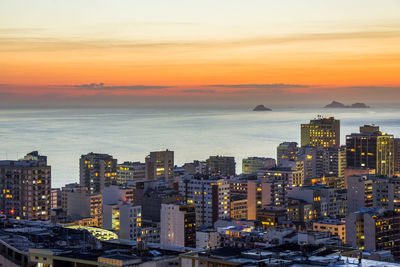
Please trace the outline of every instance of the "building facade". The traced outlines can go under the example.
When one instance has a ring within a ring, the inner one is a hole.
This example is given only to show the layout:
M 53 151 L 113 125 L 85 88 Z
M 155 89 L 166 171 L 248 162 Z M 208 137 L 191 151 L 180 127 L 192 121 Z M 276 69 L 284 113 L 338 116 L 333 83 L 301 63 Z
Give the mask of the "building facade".
M 160 243 L 170 245 L 185 247 L 189 247 L 196 248 L 196 210 L 193 204 L 188 205 L 186 204 L 162 204 L 161 213 L 161 222 L 160 239 Z
M 67 216 L 75 220 L 83 219 L 88 218 L 92 218 L 95 226 L 102 227 L 102 217 L 103 211 L 102 209 L 103 205 L 102 194 L 91 194 L 88 192 L 80 189 L 79 187 L 77 190 L 73 190 L 67 193 Z
M 391 210 L 368 208 L 364 208 L 359 211 L 351 213 L 346 219 L 346 242 L 351 245 L 370 252 L 375 251 L 389 250 L 397 259 L 400 255 L 400 214 Z
M 394 142 L 394 136 L 375 130 L 379 129 L 378 126 L 371 126 L 365 125 L 360 128 L 360 133 L 355 133 L 346 136 L 346 156 L 347 168 L 358 168 L 375 169 L 376 175 L 382 175 L 391 177 L 394 173 L 394 163 L 395 159 Z
M 136 181 L 140 181 L 145 179 L 145 166 L 147 166 L 143 163 L 137 162 L 125 162 L 117 165 L 117 173 L 116 178 L 117 184 L 123 185 L 127 183 Z
M 44 156 L 40 156 L 36 151 L 28 154 L 23 160 L 9 161 L 0 161 L 0 211 L 8 217 L 29 220 L 51 220 L 51 167 L 47 165 L 47 158 Z
M 157 180 L 162 179 L 168 182 L 173 182 L 174 174 L 174 152 L 169 150 L 165 150 L 167 151 L 162 151 L 152 152 L 146 157 L 145 162 L 146 180 Z
M 180 194 L 184 202 L 188 204 L 194 204 L 196 208 L 196 225 L 199 227 L 203 226 L 208 227 L 213 227 L 214 224 L 218 219 L 229 218 L 230 214 L 230 184 L 224 179 L 205 179 L 201 178 L 197 179 L 192 177 L 190 178 L 181 180 L 178 185 Z
M 340 147 L 340 121 L 333 118 L 335 117 L 329 117 L 325 118 L 320 115 L 317 119 L 311 120 L 309 124 L 301 124 L 301 146 L 326 147 Z
M 101 193 L 104 188 L 105 187 L 116 183 L 117 162 L 118 161 L 111 156 L 112 155 L 95 153 L 92 152 L 86 155 L 82 155 L 80 159 L 80 185 L 87 187 L 90 193 Z
M 282 160 L 289 160 L 293 161 L 297 160 L 298 147 L 298 143 L 296 142 L 283 142 L 282 144 L 281 142 L 277 148 L 277 163 L 278 167 L 282 167 Z
M 208 166 L 209 172 L 212 175 L 219 175 L 234 176 L 236 172 L 236 165 L 234 157 L 220 156 L 211 156 L 206 161 Z
M 263 169 L 272 168 L 276 166 L 276 160 L 272 158 L 253 157 L 249 157 L 242 160 L 242 173 L 246 175 L 257 174 L 260 169 Z

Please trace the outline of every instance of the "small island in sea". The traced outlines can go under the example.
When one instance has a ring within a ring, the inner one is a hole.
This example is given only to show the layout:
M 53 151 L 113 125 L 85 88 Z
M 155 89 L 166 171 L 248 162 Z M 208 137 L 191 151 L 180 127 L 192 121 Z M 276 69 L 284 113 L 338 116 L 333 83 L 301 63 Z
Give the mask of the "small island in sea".
M 268 108 L 263 105 L 258 105 L 252 110 L 255 111 L 272 111 L 272 109 Z
M 354 103 L 351 105 L 346 105 L 342 103 L 336 101 L 332 101 L 332 103 L 325 106 L 325 108 L 370 108 L 369 106 L 364 103 Z

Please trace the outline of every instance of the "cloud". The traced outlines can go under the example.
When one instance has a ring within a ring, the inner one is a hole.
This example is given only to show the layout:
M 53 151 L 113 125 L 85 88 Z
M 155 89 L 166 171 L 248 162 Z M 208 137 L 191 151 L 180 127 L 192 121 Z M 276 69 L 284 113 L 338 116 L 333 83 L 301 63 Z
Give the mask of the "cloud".
M 100 38 L 96 39 L 80 38 L 58 38 L 46 36 L 27 37 L 22 34 L 16 37 L 0 37 L 0 50 L 4 52 L 20 51 L 25 50 L 37 50 L 49 52 L 53 51 L 66 50 L 86 49 L 93 50 L 94 48 L 105 49 L 112 49 L 116 48 L 123 49 L 143 49 L 176 48 L 180 49 L 185 48 L 189 49 L 220 48 L 224 48 L 258 46 L 264 46 L 291 43 L 317 41 L 352 40 L 356 39 L 360 40 L 377 39 L 384 39 L 398 38 L 400 35 L 400 30 L 389 28 L 390 29 L 372 30 L 325 32 L 290 34 L 278 36 L 269 35 L 257 36 L 246 38 L 241 38 L 206 40 L 181 40 L 175 41 L 153 40 L 139 40 Z M 15 31 L 12 29 L 2 29 L 5 33 Z M 29 32 L 29 29 L 24 30 Z
M 107 86 L 106 87 L 104 83 L 90 83 L 90 84 L 70 85 L 60 85 L 59 87 L 80 88 L 84 89 L 103 90 L 158 90 L 170 88 L 173 86 L 163 86 L 143 85 L 135 85 L 119 86 L 121 85 L 113 86 Z
M 400 90 L 400 86 L 348 86 L 346 87 L 341 87 L 339 88 L 346 89 L 363 90 Z
M 215 91 L 216 90 L 202 89 L 186 89 L 188 90 L 183 90 L 184 93 L 214 93 Z
M 22 34 L 29 34 L 42 32 L 46 29 L 42 28 L 19 28 L 15 27 L 17 28 L 0 28 L 0 34 L 15 34 L 13 35 Z
M 286 84 L 280 83 L 282 84 L 222 84 L 208 85 L 208 87 L 214 87 L 233 88 L 242 89 L 246 88 L 253 89 L 268 89 L 287 88 L 307 88 L 311 87 L 307 85 L 295 84 Z

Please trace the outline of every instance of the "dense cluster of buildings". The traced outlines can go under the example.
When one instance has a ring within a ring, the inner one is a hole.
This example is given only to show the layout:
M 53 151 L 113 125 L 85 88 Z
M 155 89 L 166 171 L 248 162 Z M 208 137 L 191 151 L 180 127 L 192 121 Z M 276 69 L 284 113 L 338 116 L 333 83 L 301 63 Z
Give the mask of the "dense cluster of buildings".
M 276 158 L 250 157 L 243 159 L 241 173 L 237 174 L 235 157 L 211 156 L 205 160 L 196 160 L 177 167 L 174 162 L 174 152 L 169 150 L 152 152 L 141 162 L 125 161 L 121 163 L 109 154 L 90 153 L 81 156 L 79 183 L 68 184 L 60 188 L 51 188 L 51 168 L 47 163 L 47 158 L 35 151 L 18 160 L 0 160 L 0 262 L 7 262 L 8 266 L 242 266 L 297 266 L 301 264 L 317 266 L 345 266 L 357 263 L 370 267 L 384 261 L 387 266 L 396 266 L 400 259 L 400 141 L 373 124 L 361 126 L 359 132 L 348 135 L 342 145 L 340 138 L 340 121 L 332 117 L 319 117 L 301 125 L 301 144 L 289 140 L 278 145 Z

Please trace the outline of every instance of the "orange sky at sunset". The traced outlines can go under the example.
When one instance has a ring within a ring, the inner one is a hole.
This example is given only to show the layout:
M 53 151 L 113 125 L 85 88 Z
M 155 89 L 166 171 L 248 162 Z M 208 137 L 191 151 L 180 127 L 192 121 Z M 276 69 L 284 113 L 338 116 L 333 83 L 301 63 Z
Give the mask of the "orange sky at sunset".
M 13 17 L 17 9 L 13 1 L 5 1 L 0 4 L 0 105 L 26 105 L 33 98 L 40 106 L 48 103 L 102 105 L 111 102 L 116 105 L 164 103 L 179 104 L 183 102 L 190 104 L 201 102 L 232 104 L 249 103 L 260 100 L 286 104 L 295 103 L 317 103 L 322 100 L 362 101 L 384 103 L 394 103 L 394 97 L 400 97 L 400 24 L 395 19 L 400 17 L 393 9 L 400 10 L 399 1 L 379 1 L 379 7 L 368 21 L 369 12 L 375 8 L 373 1 L 355 1 L 368 6 L 368 10 L 359 9 L 359 14 L 350 15 L 351 8 L 343 1 L 338 1 L 334 9 L 347 8 L 349 15 L 341 14 L 337 19 L 322 6 L 316 6 L 314 11 L 322 13 L 310 18 L 309 9 L 303 14 L 282 19 L 278 14 L 269 14 L 276 17 L 265 18 L 254 10 L 249 4 L 232 1 L 237 8 L 243 8 L 243 14 L 246 18 L 242 25 L 236 18 L 237 9 L 227 10 L 226 22 L 213 13 L 207 14 L 212 5 L 203 4 L 204 17 L 194 16 L 193 20 L 187 15 L 156 17 L 149 13 L 149 22 L 138 23 L 135 17 L 128 17 L 117 23 L 108 18 L 103 20 L 104 12 L 109 7 L 105 2 L 97 8 L 100 14 L 88 20 L 83 14 L 76 14 L 70 26 L 62 15 L 58 22 L 50 20 L 50 6 L 33 7 L 42 18 L 36 20 L 33 14 L 20 14 L 25 20 L 16 22 Z M 121 1 L 121 11 L 129 7 L 133 10 L 144 4 Z M 64 12 L 71 15 L 73 5 L 80 5 L 73 0 Z M 265 9 L 268 17 L 268 0 L 259 7 Z M 172 1 L 171 5 L 177 7 L 180 1 Z M 90 7 L 87 3 L 80 8 L 84 10 Z M 192 10 L 190 5 L 185 5 L 187 11 Z M 92 6 L 92 12 L 96 12 L 96 6 Z M 136 20 L 131 23 L 127 18 Z

